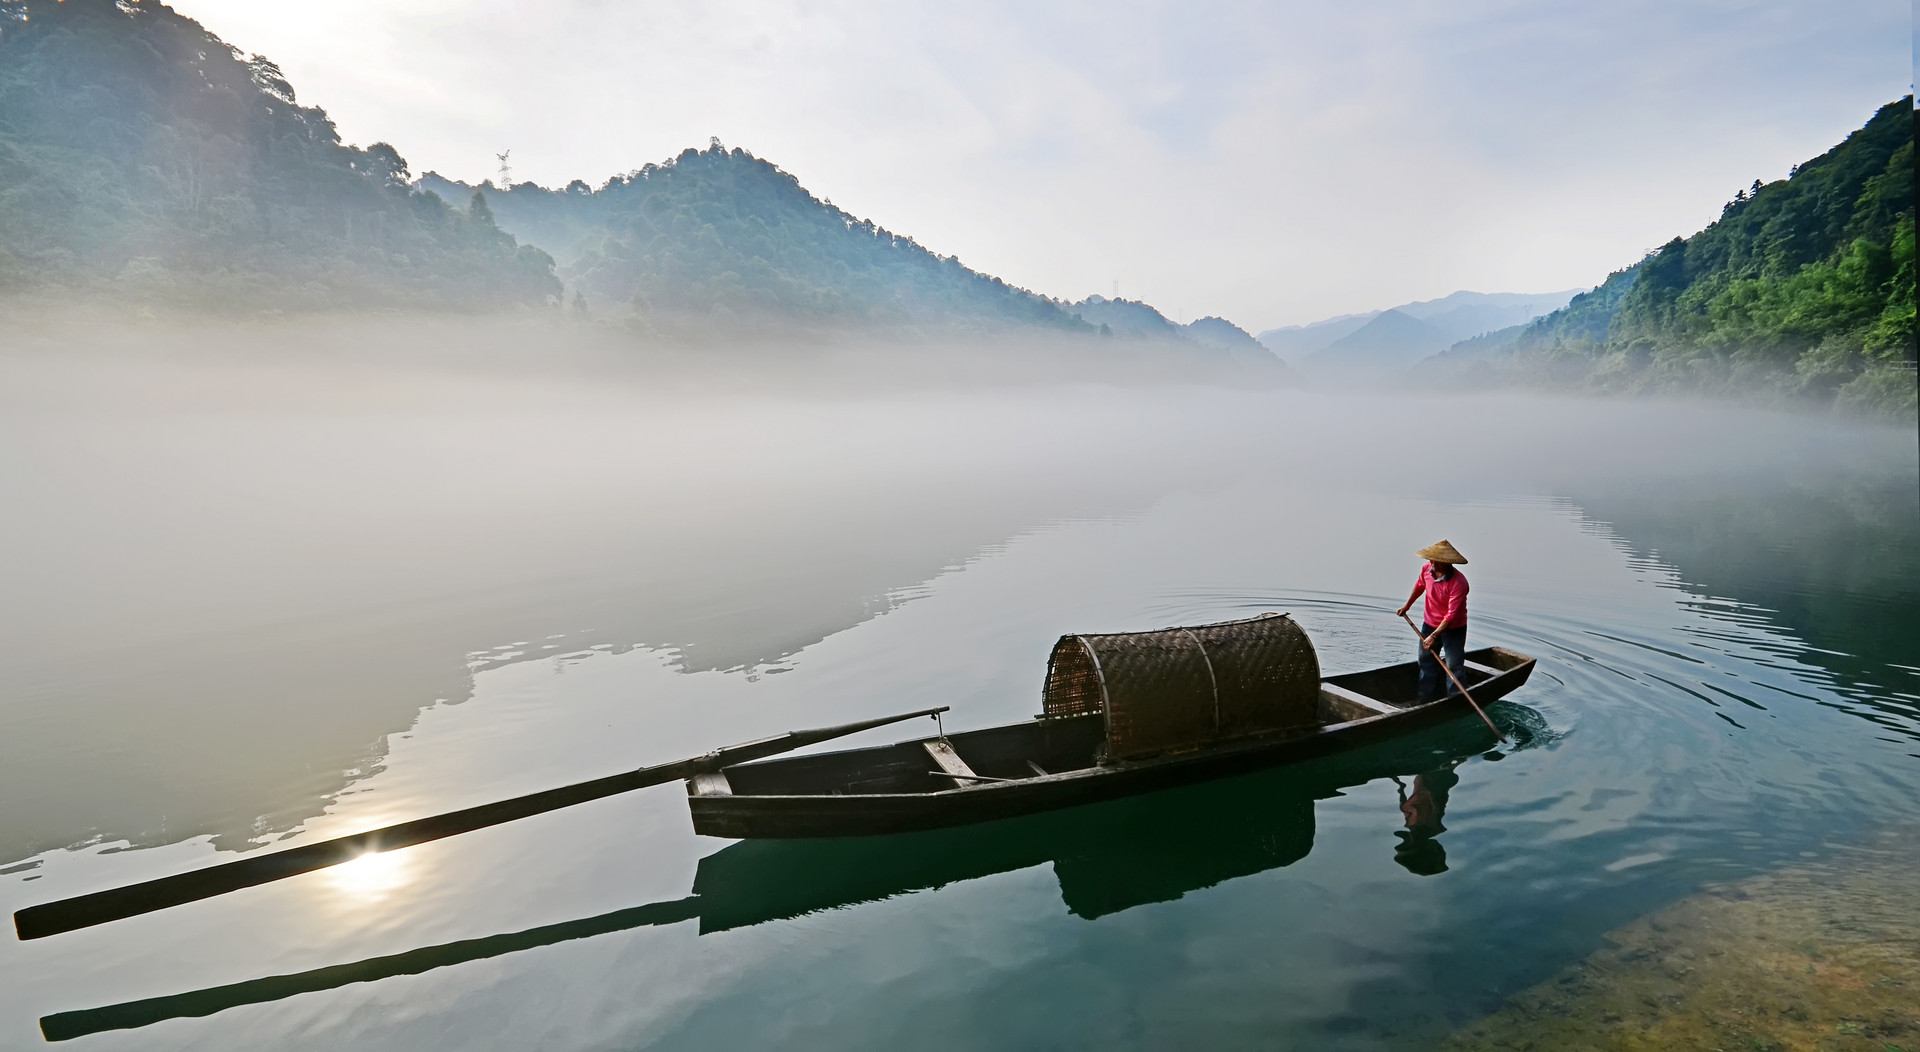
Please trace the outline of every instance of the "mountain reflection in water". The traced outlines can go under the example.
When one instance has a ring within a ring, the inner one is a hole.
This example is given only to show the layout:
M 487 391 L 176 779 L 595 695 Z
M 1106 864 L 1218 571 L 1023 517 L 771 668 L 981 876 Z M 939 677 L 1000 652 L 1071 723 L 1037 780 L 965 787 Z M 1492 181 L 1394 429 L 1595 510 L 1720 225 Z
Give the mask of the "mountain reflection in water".
M 151 1024 L 465 963 L 624 930 L 697 920 L 702 934 L 784 920 L 1051 863 L 1069 913 L 1090 920 L 1298 862 L 1313 850 L 1314 802 L 1381 778 L 1458 779 L 1454 791 L 1470 783 L 1453 772 L 1475 756 L 1498 761 L 1493 738 L 1477 718 L 1468 717 L 1395 740 L 1281 769 L 1095 805 L 963 827 L 881 837 L 740 841 L 700 860 L 690 895 L 512 933 L 459 941 L 310 971 L 42 1017 L 41 1030 L 50 1042 Z M 1407 861 L 1408 847 L 1445 856 L 1437 841 L 1445 793 L 1431 799 L 1416 828 L 1397 831 L 1399 845 L 1383 841 L 1380 859 L 1425 872 Z M 1515 752 L 1555 739 L 1540 712 L 1503 700 L 1487 711 L 1509 733 Z
M 1920 619 L 1920 516 L 1916 512 L 1911 469 L 1877 478 L 1840 473 L 1780 472 L 1768 465 L 1691 480 L 1686 486 L 1654 489 L 1624 480 L 1589 480 L 1564 489 L 1588 520 L 1605 524 L 1645 566 L 1671 565 L 1678 572 L 1668 586 L 1690 594 L 1701 610 L 1717 620 L 1777 625 L 1791 632 L 1790 657 L 1826 669 L 1845 701 L 1835 705 L 1894 733 L 1920 739 L 1920 700 L 1896 670 L 1913 666 L 1912 626 Z

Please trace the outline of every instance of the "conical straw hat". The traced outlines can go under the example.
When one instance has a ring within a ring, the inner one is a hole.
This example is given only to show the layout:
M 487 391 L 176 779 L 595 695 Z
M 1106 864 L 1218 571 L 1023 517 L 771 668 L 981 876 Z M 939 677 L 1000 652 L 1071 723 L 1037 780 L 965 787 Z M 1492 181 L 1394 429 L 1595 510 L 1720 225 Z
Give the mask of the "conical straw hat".
M 1415 555 L 1430 561 L 1451 564 L 1467 564 L 1468 560 L 1445 538 L 1434 544 L 1419 550 Z

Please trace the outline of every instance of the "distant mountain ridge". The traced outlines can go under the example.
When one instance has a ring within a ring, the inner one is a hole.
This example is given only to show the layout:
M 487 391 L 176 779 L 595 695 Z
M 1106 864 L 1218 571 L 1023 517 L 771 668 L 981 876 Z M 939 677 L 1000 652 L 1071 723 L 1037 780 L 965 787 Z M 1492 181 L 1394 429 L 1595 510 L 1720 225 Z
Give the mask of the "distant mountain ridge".
M 1381 312 L 1359 328 L 1307 357 L 1303 363 L 1310 372 L 1318 375 L 1374 373 L 1404 369 L 1422 359 L 1446 349 L 1453 341 L 1449 334 L 1434 325 L 1396 309 Z
M 1250 334 L 1222 317 L 1207 317 L 1182 325 L 1167 318 L 1155 308 L 1143 302 L 1093 295 L 1064 307 L 1077 317 L 1098 327 L 1102 334 L 1131 340 L 1164 340 L 1194 343 L 1213 351 L 1225 352 L 1229 359 L 1242 365 L 1270 369 L 1284 369 L 1284 363 Z
M 1437 299 L 1404 304 L 1389 309 L 1423 323 L 1445 336 L 1449 343 L 1530 320 L 1564 306 L 1579 290 L 1537 294 L 1519 293 L 1481 293 L 1462 290 Z M 1257 340 L 1283 358 L 1298 363 L 1355 333 L 1387 311 L 1338 316 L 1309 324 L 1267 330 L 1258 334 Z M 1422 333 L 1421 343 L 1428 342 Z

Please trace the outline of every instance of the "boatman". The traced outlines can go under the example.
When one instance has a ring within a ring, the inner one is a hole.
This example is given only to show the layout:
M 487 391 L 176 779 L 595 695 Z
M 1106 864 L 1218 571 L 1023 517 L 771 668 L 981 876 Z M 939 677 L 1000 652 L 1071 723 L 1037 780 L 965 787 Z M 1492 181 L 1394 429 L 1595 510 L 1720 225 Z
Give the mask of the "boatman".
M 1427 562 L 1421 569 L 1408 599 L 1396 613 L 1404 617 L 1416 598 L 1425 595 L 1424 625 L 1421 632 L 1422 642 L 1418 656 L 1419 677 L 1416 701 L 1427 701 L 1446 693 L 1450 686 L 1433 654 L 1437 650 L 1457 677 L 1463 669 L 1467 626 L 1468 581 L 1457 567 L 1468 562 L 1446 538 L 1415 553 Z

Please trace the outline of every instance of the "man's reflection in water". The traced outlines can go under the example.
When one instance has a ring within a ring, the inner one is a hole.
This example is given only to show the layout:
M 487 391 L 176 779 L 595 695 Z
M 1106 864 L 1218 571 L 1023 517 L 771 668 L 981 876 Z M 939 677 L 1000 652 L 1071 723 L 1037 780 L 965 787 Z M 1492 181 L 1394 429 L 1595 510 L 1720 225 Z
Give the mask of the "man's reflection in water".
M 1447 871 L 1445 848 L 1435 837 L 1445 831 L 1443 820 L 1449 792 L 1460 780 L 1454 769 L 1464 760 L 1456 760 L 1434 770 L 1415 775 L 1411 792 L 1397 776 L 1393 778 L 1399 797 L 1399 806 L 1406 828 L 1394 832 L 1399 841 L 1394 852 L 1395 861 L 1412 873 L 1423 876 L 1434 875 Z

